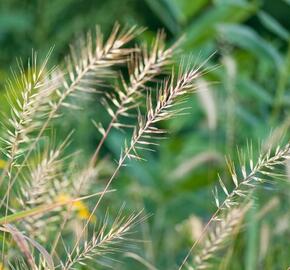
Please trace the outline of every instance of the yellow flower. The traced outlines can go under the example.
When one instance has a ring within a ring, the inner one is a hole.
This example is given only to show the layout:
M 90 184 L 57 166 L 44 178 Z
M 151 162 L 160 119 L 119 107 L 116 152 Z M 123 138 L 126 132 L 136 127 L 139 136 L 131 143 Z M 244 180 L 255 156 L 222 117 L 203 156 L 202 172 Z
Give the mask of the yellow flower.
M 78 218 L 84 220 L 88 220 L 90 216 L 90 213 L 87 206 L 86 205 L 83 201 L 76 201 L 72 203 L 72 209 L 76 211 L 77 215 Z M 70 200 L 71 202 L 71 197 L 69 195 L 65 194 L 60 194 L 57 198 L 57 202 L 64 203 L 68 203 Z M 91 221 L 95 221 L 95 217 L 93 216 L 91 219 Z M 0 269 L 1 270 L 1 267 Z
M 69 196 L 66 194 L 61 194 L 57 196 L 57 202 L 62 203 L 67 203 L 71 200 L 70 196 Z
M 6 162 L 4 160 L 0 159 L 0 169 L 4 169 L 6 165 Z M 1 263 L 0 265 L 1 266 Z M 1 270 L 1 268 L 0 269 Z
M 77 201 L 73 203 L 73 205 L 75 209 L 77 212 L 77 216 L 81 219 L 87 219 L 85 220 L 89 219 L 90 213 L 87 207 L 83 201 Z

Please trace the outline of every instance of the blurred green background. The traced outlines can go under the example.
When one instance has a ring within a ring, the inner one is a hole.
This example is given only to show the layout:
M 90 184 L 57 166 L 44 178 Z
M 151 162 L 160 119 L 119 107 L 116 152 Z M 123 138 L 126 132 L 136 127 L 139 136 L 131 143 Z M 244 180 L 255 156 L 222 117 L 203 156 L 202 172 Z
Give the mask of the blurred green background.
M 54 45 L 51 63 L 60 63 L 68 52 L 69 44 L 81 33 L 99 24 L 107 35 L 116 21 L 124 25 L 147 26 L 147 31 L 138 38 L 140 42 L 152 40 L 159 28 L 166 29 L 168 45 L 184 35 L 185 39 L 181 47 L 181 54 L 203 59 L 215 51 L 215 56 L 210 60 L 209 67 L 217 66 L 199 84 L 200 93 L 193 96 L 188 102 L 190 114 L 163 124 L 170 129 L 170 138 L 162 143 L 156 154 L 146 154 L 147 163 L 134 163 L 123 171 L 115 185 L 119 190 L 119 196 L 107 199 L 104 207 L 117 207 L 125 201 L 128 209 L 145 208 L 146 212 L 153 215 L 141 227 L 142 235 L 147 241 L 139 244 L 136 252 L 159 269 L 174 269 L 180 262 L 199 232 L 202 225 L 214 211 L 214 200 L 211 192 L 216 182 L 218 173 L 226 179 L 224 155 L 229 155 L 237 161 L 237 148 L 244 150 L 251 141 L 258 154 L 260 144 L 283 142 L 280 134 L 286 134 L 290 125 L 289 107 L 290 103 L 290 0 L 285 0 L 108 0 L 0 0 L 0 93 L 4 93 L 5 80 L 10 76 L 10 67 L 15 66 L 16 58 L 27 59 L 31 54 L 32 48 L 44 54 Z M 256 205 L 249 215 L 249 226 L 231 242 L 230 247 L 222 257 L 219 269 L 287 269 L 290 265 L 290 235 L 289 190 L 275 185 L 264 187 L 256 191 Z M 59 137 L 72 128 L 76 129 L 71 150 L 83 149 L 82 155 L 88 157 L 93 151 L 98 138 L 90 119 L 99 119 L 103 109 L 97 106 L 97 100 L 86 101 L 86 109 L 80 113 L 70 112 L 66 113 L 67 121 L 61 127 Z M 101 155 L 112 160 L 118 156 L 123 137 L 117 132 L 112 132 Z M 122 265 L 115 269 L 147 269 L 143 264 L 135 261 L 129 256 Z M 7 110 L 8 106 L 1 96 L 0 110 Z M 252 221 L 260 213 L 264 218 Z M 110 171 L 113 162 L 105 169 Z

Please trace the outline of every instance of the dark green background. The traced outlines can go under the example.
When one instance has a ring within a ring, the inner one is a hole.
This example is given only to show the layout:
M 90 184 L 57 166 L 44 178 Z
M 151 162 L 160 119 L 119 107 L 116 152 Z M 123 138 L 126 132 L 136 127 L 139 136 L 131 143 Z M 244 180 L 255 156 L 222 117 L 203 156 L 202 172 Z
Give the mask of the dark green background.
M 115 185 L 119 189 L 117 198 L 112 195 L 104 206 L 118 206 L 125 201 L 128 209 L 143 208 L 152 215 L 142 229 L 143 235 L 149 242 L 141 243 L 136 251 L 159 269 L 175 269 L 192 243 L 188 218 L 193 214 L 203 221 L 208 219 L 214 211 L 214 202 L 211 191 L 216 183 L 217 173 L 224 177 L 226 183 L 230 186 L 231 182 L 227 180 L 228 174 L 225 168 L 224 155 L 230 155 L 233 160 L 237 160 L 237 147 L 243 151 L 250 140 L 253 144 L 255 152 L 259 153 L 258 145 L 279 127 L 285 127 L 285 134 L 284 138 L 288 138 L 289 117 L 290 41 L 290 0 L 247 1 L 243 0 L 97 0 L 93 1 L 67 0 L 0 0 L 0 82 L 3 94 L 5 81 L 9 75 L 11 66 L 15 66 L 17 56 L 25 60 L 31 55 L 32 48 L 44 55 L 51 46 L 55 46 L 50 64 L 62 63 L 64 57 L 68 52 L 68 44 L 73 42 L 81 33 L 99 24 L 107 35 L 116 21 L 124 25 L 147 26 L 147 31 L 137 38 L 139 42 L 152 40 L 158 29 L 162 28 L 166 30 L 168 45 L 185 35 L 180 54 L 204 58 L 213 52 L 217 52 L 208 65 L 217 67 L 206 76 L 215 105 L 216 126 L 209 128 L 204 107 L 195 94 L 187 103 L 191 108 L 188 115 L 163 124 L 170 129 L 170 138 L 162 143 L 157 154 L 146 154 L 147 163 L 133 163 L 128 169 L 123 171 Z M 256 192 L 256 205 L 249 215 L 249 222 L 271 198 L 275 197 L 279 202 L 278 206 L 267 214 L 262 221 L 250 222 L 248 227 L 232 241 L 230 247 L 222 257 L 221 269 L 285 269 L 290 266 L 289 251 L 289 227 L 281 233 L 274 231 L 284 217 L 289 225 L 289 186 L 277 185 L 263 187 Z M 80 113 L 67 112 L 65 122 L 55 124 L 60 127 L 57 137 L 61 138 L 71 127 L 76 129 L 71 150 L 83 149 L 82 155 L 87 157 L 92 153 L 98 138 L 90 120 L 92 118 L 107 122 L 96 99 L 86 102 L 86 109 Z M 118 132 L 113 132 L 106 143 L 101 156 L 113 158 L 118 156 L 123 138 Z M 261 231 L 266 225 L 269 230 L 269 246 L 265 254 L 260 254 Z M 147 269 L 138 263 L 128 259 L 119 269 Z M 196 167 L 187 163 L 206 153 L 212 154 Z M 173 173 L 184 164 L 188 164 L 189 169 L 178 177 L 172 177 Z M 7 105 L 1 97 L 0 108 L 7 111 Z M 279 137 L 276 143 L 283 143 Z

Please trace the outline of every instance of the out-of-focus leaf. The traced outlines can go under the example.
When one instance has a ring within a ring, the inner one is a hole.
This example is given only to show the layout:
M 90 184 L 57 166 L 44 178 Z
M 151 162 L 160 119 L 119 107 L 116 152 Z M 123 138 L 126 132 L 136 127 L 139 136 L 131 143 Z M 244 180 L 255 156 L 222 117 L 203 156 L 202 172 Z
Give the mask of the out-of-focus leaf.
M 289 31 L 282 26 L 277 20 L 268 14 L 262 11 L 258 13 L 258 16 L 260 20 L 266 28 L 267 28 L 272 32 L 279 36 L 281 38 L 287 41 L 289 40 L 290 36 L 290 35 Z
M 32 20 L 30 16 L 29 15 L 22 12 L 18 12 L 14 11 L 16 12 L 4 12 L 0 13 L 0 34 L 10 31 L 15 32 L 20 32 L 26 31 L 31 28 L 32 28 Z
M 246 3 L 247 4 L 239 3 L 234 3 L 230 4 L 218 5 L 215 7 L 213 7 L 198 19 L 193 22 L 185 31 L 187 39 L 184 46 L 188 49 L 201 44 L 207 41 L 216 37 L 216 25 L 220 23 L 227 23 L 225 22 L 234 23 L 243 21 L 256 11 L 257 5 Z
M 223 162 L 223 158 L 221 154 L 217 152 L 211 151 L 205 151 L 195 155 L 192 157 L 188 158 L 183 162 L 177 166 L 174 170 L 170 172 L 169 179 L 176 180 L 183 178 L 196 169 L 200 167 L 205 164 L 210 164 L 212 165 L 213 163 L 222 164 Z
M 236 112 L 239 117 L 245 121 L 247 125 L 254 127 L 258 126 L 259 124 L 259 119 L 248 110 L 244 107 L 239 105 L 236 105 Z
M 167 6 L 163 3 L 159 1 L 153 0 L 146 0 L 146 2 L 151 9 L 156 15 L 166 26 L 173 34 L 177 34 L 179 31 L 180 30 L 178 24 L 175 22 L 174 17 L 169 11 L 166 7 Z
M 267 104 L 272 104 L 273 100 L 272 96 L 262 87 L 253 81 L 245 78 L 238 78 L 237 84 L 237 88 L 242 92 L 243 92 L 248 96 L 253 96 L 256 98 L 258 98 L 261 102 L 265 102 Z
M 228 41 L 237 46 L 247 50 L 251 52 L 255 55 L 259 57 L 263 60 L 269 60 L 275 63 L 277 70 L 281 67 L 282 63 L 282 59 L 280 55 L 276 49 L 269 43 L 260 36 L 252 29 L 246 26 L 239 25 L 233 24 L 223 24 L 218 26 L 220 32 Z
M 236 1 L 228 0 L 214 0 L 214 2 L 216 5 L 220 5 L 231 4 L 234 2 L 236 4 L 243 5 L 248 4 L 246 3 L 250 1 L 245 0 L 234 0 Z M 254 0 L 253 2 L 255 2 Z
M 257 211 L 255 207 L 251 207 L 251 210 L 248 212 L 247 217 L 249 224 L 247 228 L 246 237 L 246 243 L 247 247 L 246 250 L 245 265 L 245 269 L 249 270 L 253 270 L 257 268 L 258 247 L 258 241 L 259 229 L 255 211 L 256 212 Z
M 184 16 L 178 5 L 173 1 L 171 0 L 163 0 L 164 5 L 167 6 L 168 9 L 176 21 L 180 23 L 184 17 Z
M 192 1 L 184 0 L 164 0 L 169 3 L 171 7 L 174 7 L 176 16 L 176 20 L 177 19 L 179 23 L 183 23 L 184 24 L 198 12 L 206 5 L 209 3 L 209 0 L 196 0 Z
M 197 92 L 197 96 L 201 106 L 205 113 L 207 119 L 207 123 L 208 127 L 211 131 L 216 129 L 218 116 L 217 103 L 213 90 L 210 86 L 208 82 L 205 80 L 199 80 L 197 83 L 197 87 L 198 91 Z

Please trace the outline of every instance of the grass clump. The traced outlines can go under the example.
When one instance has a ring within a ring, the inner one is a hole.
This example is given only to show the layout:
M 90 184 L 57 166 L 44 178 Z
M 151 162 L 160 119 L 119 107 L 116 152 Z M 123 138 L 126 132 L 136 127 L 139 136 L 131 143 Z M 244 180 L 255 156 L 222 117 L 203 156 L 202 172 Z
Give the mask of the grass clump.
M 160 122 L 177 117 L 181 117 L 187 109 L 185 103 L 190 95 L 195 92 L 207 70 L 208 59 L 201 64 L 192 65 L 190 61 L 176 61 L 174 56 L 177 51 L 177 44 L 170 47 L 165 47 L 165 34 L 159 31 L 152 44 L 133 44 L 136 36 L 144 30 L 135 27 L 121 30 L 117 24 L 105 42 L 98 27 L 94 34 L 89 33 L 75 45 L 71 47 L 71 53 L 59 67 L 48 68 L 48 59 L 51 53 L 41 62 L 34 52 L 26 67 L 19 61 L 19 73 L 13 72 L 13 80 L 9 81 L 7 86 L 8 98 L 11 108 L 11 115 L 3 117 L 2 123 L 5 127 L 5 133 L 1 135 L 2 143 L 1 150 L 5 156 L 0 177 L 1 193 L 1 216 L 0 220 L 2 268 L 21 269 L 89 269 L 95 267 L 112 266 L 119 258 L 118 253 L 126 253 L 151 269 L 155 269 L 152 264 L 132 253 L 136 244 L 132 229 L 149 217 L 140 208 L 136 212 L 126 213 L 123 206 L 115 215 L 102 211 L 104 199 L 107 195 L 118 196 L 118 190 L 112 189 L 112 183 L 117 180 L 121 169 L 130 164 L 130 160 L 144 160 L 147 152 L 155 151 L 159 141 L 169 135 Z M 190 269 L 207 269 L 213 266 L 211 262 L 225 246 L 226 242 L 242 228 L 242 221 L 252 204 L 252 193 L 257 186 L 274 178 L 284 176 L 277 173 L 282 165 L 289 159 L 289 145 L 262 153 L 255 164 L 250 154 L 246 157 L 240 154 L 240 164 L 236 167 L 229 159 L 227 162 L 233 185 L 232 189 L 227 188 L 223 180 L 219 177 L 220 187 L 224 194 L 221 199 L 217 188 L 214 196 L 217 208 L 202 232 L 180 264 L 179 269 L 186 267 Z M 66 112 L 81 109 L 81 98 L 98 98 L 109 118 L 107 126 L 103 122 L 93 121 L 101 136 L 92 155 L 79 165 L 81 160 L 79 152 L 67 154 L 69 146 L 73 143 L 73 132 L 71 132 L 58 143 L 54 143 L 54 124 L 66 120 Z M 115 165 L 104 184 L 98 183 L 98 176 L 103 165 L 101 150 L 113 129 L 122 130 L 125 134 L 124 142 L 120 147 L 120 153 Z

